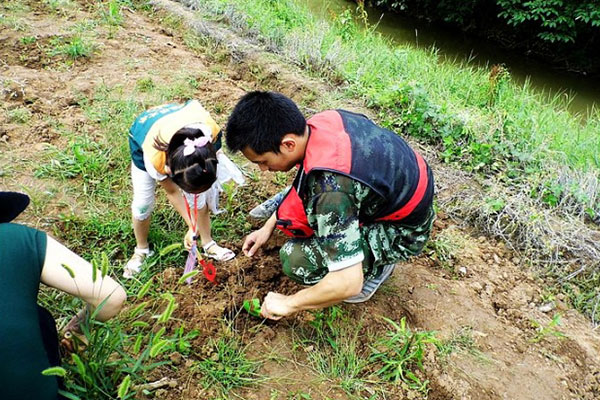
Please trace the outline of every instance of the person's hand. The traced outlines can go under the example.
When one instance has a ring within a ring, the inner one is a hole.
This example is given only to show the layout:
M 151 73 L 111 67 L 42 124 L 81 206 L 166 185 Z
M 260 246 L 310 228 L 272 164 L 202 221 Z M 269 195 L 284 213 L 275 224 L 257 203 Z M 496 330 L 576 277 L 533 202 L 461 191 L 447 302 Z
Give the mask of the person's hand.
M 85 307 L 77 313 L 66 325 L 61 332 L 62 338 L 60 342 L 63 347 L 69 352 L 73 352 L 80 349 L 84 349 L 88 345 L 88 341 L 81 329 L 81 324 L 85 321 L 88 311 L 87 307 Z
M 251 257 L 255 254 L 258 249 L 268 241 L 272 233 L 272 231 L 264 227 L 251 233 L 247 236 L 244 242 L 242 249 L 243 252 L 246 256 Z
M 188 252 L 191 248 L 193 243 L 194 237 L 196 235 L 194 231 L 190 229 L 189 228 L 183 240 L 184 244 L 184 246 Z
M 291 303 L 291 296 L 287 296 L 282 294 L 273 292 L 269 292 L 262 302 L 261 307 L 261 317 L 274 320 L 278 320 L 295 312 L 298 311 Z

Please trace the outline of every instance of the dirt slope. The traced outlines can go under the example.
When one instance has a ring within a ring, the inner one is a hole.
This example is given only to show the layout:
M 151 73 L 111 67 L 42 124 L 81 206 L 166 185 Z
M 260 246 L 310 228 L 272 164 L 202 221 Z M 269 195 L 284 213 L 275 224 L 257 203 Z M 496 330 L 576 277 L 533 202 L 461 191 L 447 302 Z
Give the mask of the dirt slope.
M 539 308 L 547 302 L 545 285 L 528 271 L 527 260 L 520 260 L 502 245 L 477 234 L 445 217 L 442 210 L 437 220 L 434 239 L 444 239 L 455 247 L 450 260 L 444 260 L 425 254 L 397 268 L 390 283 L 367 304 L 343 307 L 368 331 L 382 326 L 381 315 L 397 320 L 406 316 L 412 328 L 437 331 L 441 339 L 468 332 L 473 341 L 467 351 L 458 351 L 443 359 L 429 353 L 424 374 L 430 381 L 429 399 L 600 399 L 600 336 L 591 330 L 588 321 L 556 298 L 557 309 L 545 313 Z M 91 3 L 83 3 L 66 18 L 33 1 L 24 1 L 34 10 L 27 19 L 28 28 L 38 39 L 37 46 L 21 42 L 23 32 L 0 25 L 0 88 L 3 101 L 0 116 L 0 172 L 10 170 L 10 163 L 16 160 L 35 161 L 44 144 L 65 145 L 57 126 L 48 122 L 50 116 L 73 130 L 95 136 L 98 126 L 84 116 L 75 99 L 82 95 L 90 96 L 102 85 L 110 88 L 119 84 L 126 93 L 150 72 L 157 83 L 168 83 L 175 71 L 187 70 L 210 79 L 200 79 L 195 97 L 207 104 L 216 103 L 223 106 L 215 118 L 223 125 L 231 108 L 245 91 L 257 88 L 279 90 L 306 104 L 305 109 L 310 111 L 311 103 L 304 100 L 318 95 L 320 89 L 335 90 L 304 77 L 297 71 L 250 46 L 251 51 L 236 50 L 234 56 L 214 65 L 214 59 L 190 51 L 179 36 L 142 12 L 126 11 L 122 27 L 113 31 L 101 31 L 101 47 L 92 57 L 77 60 L 70 68 L 46 56 L 39 48 L 51 38 L 65 34 L 68 27 L 89 17 Z M 205 337 L 219 330 L 219 318 L 235 310 L 249 293 L 263 295 L 270 290 L 290 292 L 299 289 L 283 276 L 278 267 L 277 252 L 280 237 L 264 253 L 265 257 L 256 264 L 241 256 L 220 269 L 222 287 L 216 288 L 205 282 L 181 291 L 176 298 L 180 304 L 175 316 L 203 330 Z M 343 391 L 330 382 L 323 383 L 292 349 L 292 330 L 307 321 L 307 314 L 303 313 L 280 323 L 269 323 L 256 330 L 256 321 L 242 318 L 239 327 L 254 345 L 255 354 L 274 352 L 295 362 L 283 363 L 267 362 L 261 372 L 272 378 L 261 387 L 240 391 L 239 396 L 249 399 L 267 399 L 273 390 L 291 391 L 303 388 L 313 399 L 346 398 Z M 211 393 L 198 385 L 193 373 L 181 368 L 179 374 L 171 371 L 179 386 L 161 394 L 168 399 L 211 398 Z M 0 173 L 0 188 L 18 190 L 43 187 L 48 183 L 35 177 L 31 166 L 16 173 Z M 435 154 L 423 148 L 439 177 L 440 199 L 445 196 L 457 179 L 435 161 Z M 242 195 L 248 210 L 256 204 L 255 191 L 271 191 L 267 177 L 245 189 Z M 532 320 L 546 328 L 557 310 L 562 314 L 562 324 L 552 329 L 565 335 L 563 339 L 550 334 L 538 336 Z M 9 111 L 25 107 L 33 116 L 26 125 L 9 120 Z M 166 290 L 175 283 L 181 271 L 167 269 L 163 275 Z M 157 2 L 191 20 L 195 17 L 176 3 Z M 64 197 L 60 196 L 46 208 L 57 214 L 64 206 Z M 52 215 L 47 219 L 27 221 L 41 228 L 48 228 Z M 405 391 L 399 387 L 388 398 L 402 398 Z M 261 82 L 251 71 L 261 69 Z

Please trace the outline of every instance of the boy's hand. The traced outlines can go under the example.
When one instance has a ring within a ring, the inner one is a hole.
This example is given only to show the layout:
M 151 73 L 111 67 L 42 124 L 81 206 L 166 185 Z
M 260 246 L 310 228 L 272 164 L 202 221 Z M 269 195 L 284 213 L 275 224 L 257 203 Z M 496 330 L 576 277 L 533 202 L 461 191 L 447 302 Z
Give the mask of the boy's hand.
M 273 231 L 266 229 L 264 227 L 251 233 L 247 236 L 244 242 L 242 249 L 243 252 L 246 256 L 251 257 L 255 254 L 257 250 L 268 241 Z
M 290 300 L 291 296 L 287 296 L 282 294 L 273 292 L 269 292 L 262 302 L 261 309 L 261 315 L 262 317 L 274 320 L 278 320 L 295 312 L 299 311 L 290 304 Z

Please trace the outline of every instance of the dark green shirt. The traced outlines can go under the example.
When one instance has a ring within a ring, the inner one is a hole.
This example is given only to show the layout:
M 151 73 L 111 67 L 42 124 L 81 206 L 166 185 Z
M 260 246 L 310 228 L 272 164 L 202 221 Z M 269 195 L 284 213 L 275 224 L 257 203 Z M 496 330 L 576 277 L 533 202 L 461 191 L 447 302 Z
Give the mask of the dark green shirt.
M 3 222 L 0 226 L 0 395 L 3 400 L 56 400 L 58 387 L 56 376 L 44 376 L 40 373 L 50 365 L 43 343 L 38 314 L 37 299 L 40 281 L 40 276 L 46 253 L 47 237 L 45 233 L 22 225 Z

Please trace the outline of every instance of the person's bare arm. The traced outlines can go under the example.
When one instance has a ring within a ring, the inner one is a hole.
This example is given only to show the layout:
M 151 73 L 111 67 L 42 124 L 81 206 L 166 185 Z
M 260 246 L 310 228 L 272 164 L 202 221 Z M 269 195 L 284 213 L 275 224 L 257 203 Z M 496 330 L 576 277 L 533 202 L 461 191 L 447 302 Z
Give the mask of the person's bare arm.
M 345 299 L 358 294 L 362 290 L 363 280 L 362 262 L 338 271 L 330 272 L 320 281 L 315 285 L 302 290 L 292 295 L 288 296 L 272 292 L 268 293 L 263 302 L 261 309 L 261 313 L 263 317 L 277 320 L 283 317 L 302 310 L 315 309 L 323 308 L 340 302 Z
M 105 321 L 116 315 L 120 310 L 126 298 L 126 293 L 119 283 L 114 280 L 109 276 L 102 276 L 101 271 L 97 270 L 95 282 L 93 278 L 93 266 L 88 262 L 48 235 L 45 261 L 41 273 L 41 281 L 45 284 L 80 298 L 88 304 L 92 310 L 98 307 L 106 299 L 105 303 L 98 311 L 96 318 L 101 321 Z

